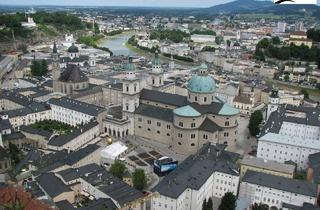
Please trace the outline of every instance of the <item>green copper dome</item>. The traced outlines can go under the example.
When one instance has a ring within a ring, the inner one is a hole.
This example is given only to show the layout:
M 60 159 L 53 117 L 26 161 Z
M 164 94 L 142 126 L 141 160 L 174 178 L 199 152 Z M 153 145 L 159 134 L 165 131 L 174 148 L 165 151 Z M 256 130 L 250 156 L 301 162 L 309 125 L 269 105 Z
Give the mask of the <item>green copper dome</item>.
M 221 109 L 218 114 L 220 115 L 229 116 L 235 115 L 239 114 L 239 109 L 237 109 L 227 104 L 224 104 L 222 108 Z
M 75 46 L 73 42 L 72 46 L 69 47 L 68 50 L 69 53 L 78 53 L 79 51 L 78 47 Z
M 188 105 L 186 106 L 185 106 L 178 108 L 174 110 L 174 114 L 179 115 L 177 116 L 188 117 L 197 117 L 201 116 L 201 113 L 200 113 L 196 110 L 190 106 Z
M 126 66 L 125 69 L 127 71 L 135 71 L 136 69 L 135 65 L 134 65 L 132 57 L 131 58 L 130 56 L 129 61 Z
M 216 88 L 216 84 L 214 80 L 211 76 L 208 75 L 207 66 L 206 64 L 202 64 L 198 71 L 198 74 L 193 76 L 189 81 L 187 87 L 189 91 L 197 93 L 210 93 L 214 92 Z

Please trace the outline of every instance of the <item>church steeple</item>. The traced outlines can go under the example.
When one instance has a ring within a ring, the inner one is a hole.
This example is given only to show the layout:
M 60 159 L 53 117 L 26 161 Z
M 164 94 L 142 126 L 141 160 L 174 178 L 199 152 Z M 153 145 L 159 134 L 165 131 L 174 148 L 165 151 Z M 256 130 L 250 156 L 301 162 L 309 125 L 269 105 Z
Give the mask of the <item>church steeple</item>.
M 56 43 L 56 41 L 54 41 L 53 50 L 53 54 L 54 54 L 58 53 Z
M 152 72 L 154 73 L 158 73 L 158 74 L 163 72 L 163 69 L 162 69 L 160 60 L 158 51 L 156 51 L 155 54 L 152 64 Z
M 151 85 L 152 89 L 157 89 L 162 86 L 163 86 L 164 83 L 163 78 L 163 71 L 160 60 L 158 51 L 156 51 L 155 54 L 152 64 L 152 70 L 150 71 L 150 75 L 149 84 Z
M 59 84 L 58 80 L 59 80 L 61 72 L 60 71 L 60 62 L 59 55 L 57 49 L 56 42 L 54 42 L 52 56 L 52 69 L 53 87 L 53 91 L 56 92 L 60 92 Z

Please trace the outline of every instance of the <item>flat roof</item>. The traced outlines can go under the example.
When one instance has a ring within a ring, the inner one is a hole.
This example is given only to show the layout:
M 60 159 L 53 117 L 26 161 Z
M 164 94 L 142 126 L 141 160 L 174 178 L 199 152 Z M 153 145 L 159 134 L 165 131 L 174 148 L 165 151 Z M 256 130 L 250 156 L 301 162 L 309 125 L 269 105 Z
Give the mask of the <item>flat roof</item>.
M 295 170 L 295 166 L 282 163 L 276 161 L 268 160 L 262 158 L 258 158 L 253 156 L 246 155 L 241 162 L 242 165 L 252 166 L 254 167 L 266 169 L 270 170 L 284 173 L 293 174 Z

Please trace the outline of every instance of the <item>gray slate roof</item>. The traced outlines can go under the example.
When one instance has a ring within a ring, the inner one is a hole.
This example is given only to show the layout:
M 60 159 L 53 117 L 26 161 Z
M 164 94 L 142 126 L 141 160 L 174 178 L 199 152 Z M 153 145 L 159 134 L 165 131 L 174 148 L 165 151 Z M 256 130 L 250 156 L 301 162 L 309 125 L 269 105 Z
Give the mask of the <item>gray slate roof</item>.
M 81 160 L 87 156 L 91 154 L 100 148 L 99 146 L 94 144 L 91 144 L 87 146 L 69 154 L 67 159 L 66 160 L 66 164 L 71 166 L 72 165 L 76 163 Z
M 109 196 L 115 200 L 122 206 L 127 203 L 134 201 L 139 198 L 143 198 L 143 194 L 141 192 L 130 186 L 121 180 L 115 177 L 108 172 L 103 168 L 101 166 L 101 170 L 97 171 L 94 172 L 86 176 L 81 177 L 84 179 L 92 185 L 99 189 L 101 191 L 105 193 Z
M 216 171 L 236 176 L 239 176 L 238 169 L 235 164 L 236 160 L 240 157 L 238 154 L 225 151 L 224 150 L 225 147 L 221 147 L 207 144 L 201 149 L 198 154 L 190 156 L 180 164 L 176 170 L 172 172 L 161 180 L 158 185 L 151 190 L 158 192 L 162 195 L 173 198 L 178 198 L 187 188 L 198 190 L 207 180 L 212 174 Z
M 57 99 L 53 98 L 49 100 L 49 104 L 51 104 L 63 107 L 67 109 L 74 110 L 78 112 L 84 113 L 88 115 L 95 116 L 95 117 L 99 115 L 98 114 L 106 110 L 102 107 L 101 107 L 86 103 L 76 100 L 70 99 L 66 97 L 62 97 L 64 98 Z
M 320 124 L 320 109 L 311 107 L 304 107 L 302 106 L 298 107 L 290 105 L 280 105 L 277 111 L 272 112 L 267 122 L 262 129 L 261 132 L 260 136 L 262 136 L 269 132 L 274 133 L 279 133 L 280 130 L 283 123 L 284 122 L 291 122 L 297 124 L 307 125 L 314 126 L 319 126 Z M 306 114 L 306 118 L 303 118 L 291 116 L 286 115 L 291 112 L 302 112 Z
M 247 171 L 243 178 L 242 182 L 245 182 L 258 185 L 267 187 L 280 190 L 308 196 L 315 197 L 317 196 L 317 185 L 315 184 L 310 183 L 306 181 L 292 179 L 284 177 L 277 176 L 249 170 L 250 171 Z
M 31 127 L 31 126 L 22 125 L 21 127 L 20 125 L 20 131 L 23 133 L 35 134 L 36 135 L 42 136 L 49 140 L 49 139 L 53 133 L 52 132 L 40 129 Z
M 52 198 L 54 198 L 62 193 L 67 192 L 72 192 L 72 190 L 68 187 L 58 178 L 52 173 L 47 173 L 40 175 L 37 179 L 37 180 L 40 185 L 48 195 Z
M 140 104 L 138 108 L 136 109 L 135 114 L 136 114 L 149 117 L 158 119 L 170 122 L 174 121 L 173 120 L 173 110 L 160 107 L 153 106 L 145 104 Z
M 66 134 L 51 138 L 49 142 L 48 141 L 48 145 L 57 146 L 62 146 L 66 144 L 79 136 L 80 136 L 84 133 L 97 126 L 98 126 L 98 122 L 94 121 L 92 121 L 88 123 L 83 125 L 78 128 L 74 129 L 71 133 Z
M 153 90 L 144 89 L 141 91 L 140 98 L 142 100 L 148 100 L 161 103 L 179 107 L 186 105 L 188 103 L 187 101 L 187 97 L 175 94 L 171 94 Z
M 222 129 L 222 128 L 208 118 L 207 117 L 201 125 L 199 129 L 199 130 L 206 131 L 212 133 L 216 132 L 217 131 L 221 131 Z

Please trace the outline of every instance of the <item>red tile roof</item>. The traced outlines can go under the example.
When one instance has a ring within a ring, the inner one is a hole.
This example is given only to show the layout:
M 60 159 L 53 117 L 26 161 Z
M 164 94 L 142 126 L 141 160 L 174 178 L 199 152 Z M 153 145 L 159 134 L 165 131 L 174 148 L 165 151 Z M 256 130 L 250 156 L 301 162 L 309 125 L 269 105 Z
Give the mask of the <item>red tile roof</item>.
M 25 192 L 22 188 L 6 187 L 7 188 L 0 189 L 0 206 L 11 207 L 16 203 L 19 202 L 22 204 L 24 210 L 55 210 L 46 204 L 34 198 L 31 197 L 33 196 L 29 193 Z

